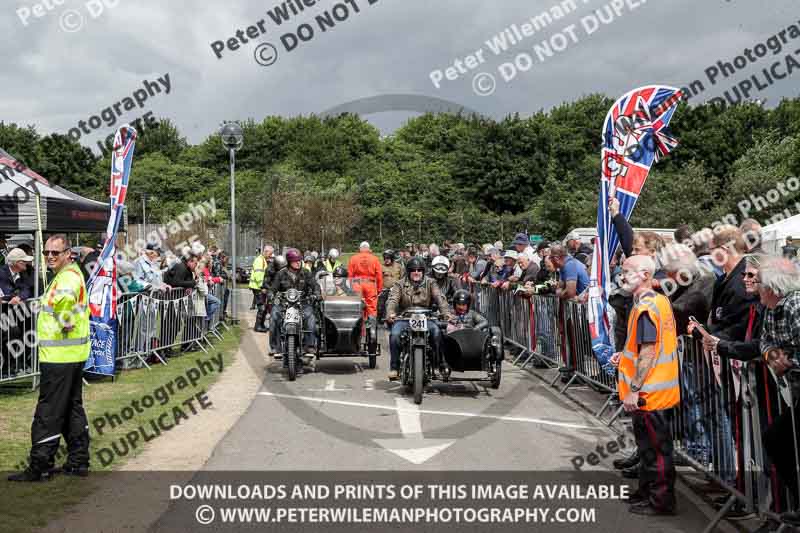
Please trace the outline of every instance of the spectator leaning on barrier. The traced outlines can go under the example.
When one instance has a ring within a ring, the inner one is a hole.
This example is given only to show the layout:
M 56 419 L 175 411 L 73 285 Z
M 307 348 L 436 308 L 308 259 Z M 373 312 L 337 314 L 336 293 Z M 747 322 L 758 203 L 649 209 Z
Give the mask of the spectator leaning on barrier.
M 590 256 L 594 253 L 592 247 L 582 242 L 580 236 L 577 232 L 570 232 L 565 238 L 565 242 L 569 255 L 573 256 L 573 257 L 580 253 Z
M 717 280 L 713 292 L 711 312 L 709 316 L 709 332 L 714 335 L 731 341 L 743 341 L 745 336 L 748 317 L 751 304 L 755 303 L 757 296 L 747 293 L 743 275 L 746 263 L 744 256 L 747 247 L 739 229 L 733 226 L 728 225 L 717 228 L 712 239 L 711 248 L 712 257 L 717 264 L 721 265 L 725 276 Z
M 499 249 L 490 246 L 487 253 L 486 266 L 481 276 L 480 281 L 487 284 L 494 283 L 497 279 L 497 272 L 502 264 L 503 260 Z
M 482 276 L 488 262 L 478 256 L 478 251 L 472 248 L 467 252 L 468 272 L 468 281 L 472 283 L 478 282 Z
M 4 265 L 0 266 L 0 296 L 3 302 L 7 302 L 13 304 L 18 304 L 33 297 L 34 287 L 34 280 L 28 268 L 33 260 L 33 257 L 27 254 L 20 248 L 13 248 L 6 256 L 6 260 Z
M 519 276 L 515 275 L 508 281 L 523 284 L 534 284 L 538 275 L 540 269 L 538 265 L 533 261 L 528 253 L 521 253 L 518 258 L 517 263 L 520 270 Z
M 87 476 L 89 466 L 89 442 L 88 421 L 83 407 L 82 390 L 83 367 L 90 353 L 88 296 L 83 276 L 77 265 L 70 261 L 70 244 L 66 235 L 54 235 L 47 240 L 44 250 L 47 265 L 56 275 L 44 291 L 37 319 L 37 334 L 41 377 L 38 400 L 31 429 L 32 444 L 29 467 L 25 471 L 9 476 L 10 481 L 40 481 L 45 474 L 55 472 L 54 461 L 61 435 L 67 440 L 68 458 L 61 471 L 65 474 Z
M 557 297 L 564 300 L 570 300 L 575 299 L 589 286 L 589 277 L 585 265 L 569 255 L 565 247 L 557 244 L 550 247 L 550 258 L 553 266 L 559 270 L 560 274 L 559 286 L 556 290 Z
M 789 259 L 771 258 L 761 264 L 758 289 L 761 303 L 766 307 L 763 323 L 760 350 L 777 377 L 784 377 L 788 381 L 794 406 L 777 417 L 764 434 L 765 449 L 775 465 L 777 472 L 792 495 L 795 507 L 798 502 L 798 481 L 796 477 L 797 467 L 795 455 L 800 437 L 800 425 L 797 420 L 792 421 L 800 396 L 800 378 L 798 369 L 800 365 L 800 267 Z M 800 527 L 800 512 L 782 514 L 782 520 Z
M 530 240 L 527 234 L 523 233 L 518 233 L 512 242 L 513 248 L 520 254 L 526 253 L 535 264 L 539 265 L 539 259 L 535 252 L 534 248 L 530 244 Z
M 495 287 L 503 287 L 507 289 L 508 285 L 507 281 L 513 276 L 516 266 L 518 255 L 516 251 L 512 250 L 507 250 L 503 255 L 503 266 L 497 271 L 495 280 L 492 285 Z
M 162 289 L 167 290 L 171 288 L 163 283 L 163 274 L 160 264 L 160 260 L 161 250 L 156 244 L 148 242 L 142 256 L 138 257 L 134 263 L 134 277 L 141 283 L 150 285 L 155 289 Z
M 619 366 L 618 392 L 626 411 L 632 413 L 633 428 L 641 458 L 639 462 L 639 489 L 629 497 L 630 513 L 647 515 L 675 514 L 675 470 L 672 457 L 672 444 L 671 423 L 672 409 L 680 403 L 679 373 L 675 322 L 669 300 L 652 289 L 652 281 L 657 266 L 650 256 L 633 256 L 623 263 L 623 285 L 633 295 L 634 301 L 624 350 L 615 354 L 611 361 Z

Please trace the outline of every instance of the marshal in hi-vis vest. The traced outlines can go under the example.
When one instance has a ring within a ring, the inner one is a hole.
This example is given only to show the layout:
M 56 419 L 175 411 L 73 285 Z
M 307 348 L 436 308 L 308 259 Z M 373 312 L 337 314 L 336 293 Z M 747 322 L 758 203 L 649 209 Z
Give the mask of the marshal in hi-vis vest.
M 665 296 L 650 292 L 643 295 L 635 305 L 629 317 L 627 340 L 619 362 L 619 372 L 618 391 L 620 399 L 624 399 L 629 393 L 631 384 L 636 373 L 636 364 L 639 354 L 639 347 L 637 343 L 638 318 L 644 313 L 648 313 L 656 328 L 657 333 L 656 348 L 657 361 L 646 376 L 638 396 L 646 402 L 640 409 L 650 411 L 669 409 L 677 405 L 680 401 L 678 347 L 676 326 L 670 302 Z
M 37 336 L 39 348 L 39 361 L 45 363 L 74 363 L 87 361 L 90 351 L 90 345 L 88 296 L 83 276 L 76 264 L 72 263 L 65 266 L 53 279 L 43 295 L 37 320 Z M 64 332 L 63 328 L 66 323 L 74 326 L 70 332 Z
M 266 258 L 262 255 L 258 255 L 255 259 L 252 265 L 252 271 L 250 275 L 249 288 L 252 289 L 257 290 L 261 289 L 262 283 L 268 266 Z

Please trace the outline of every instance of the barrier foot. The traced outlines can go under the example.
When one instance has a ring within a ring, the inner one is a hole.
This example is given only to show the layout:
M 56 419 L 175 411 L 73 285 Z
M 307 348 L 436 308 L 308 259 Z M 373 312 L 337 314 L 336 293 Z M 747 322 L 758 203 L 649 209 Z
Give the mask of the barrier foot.
M 517 363 L 528 351 L 523 349 L 520 353 L 516 358 L 512 360 L 511 364 L 514 365 L 518 364 Z
M 616 412 L 614 414 L 611 418 L 606 425 L 610 428 L 613 424 L 620 416 L 624 410 L 624 405 L 620 405 Z
M 201 342 L 199 340 L 195 340 L 194 343 L 196 343 L 204 353 L 208 354 L 208 352 Z
M 146 368 L 149 370 L 152 370 L 150 366 L 147 363 L 144 357 L 140 354 L 138 355 L 136 355 L 136 356 L 144 366 Z
M 703 533 L 711 533 L 715 529 L 717 525 L 727 513 L 738 499 L 735 496 L 731 495 L 728 499 L 724 505 L 709 524 L 704 530 Z
M 531 350 L 529 357 L 524 361 L 520 367 L 521 370 L 525 369 L 525 368 L 536 356 L 536 354 L 532 351 Z
M 216 337 L 217 339 L 221 341 L 223 339 L 219 332 L 215 330 L 212 330 L 210 333 Z
M 595 415 L 598 419 L 602 417 L 602 415 L 611 403 L 616 394 L 613 393 L 611 394 L 610 394 L 601 408 Z
M 161 357 L 161 356 L 155 348 L 152 352 L 155 357 L 164 365 L 167 365 L 167 363 L 165 359 Z
M 89 382 L 84 378 L 82 378 L 83 386 L 88 387 L 90 386 Z
M 560 379 L 561 375 L 560 368 L 559 370 L 556 374 L 556 375 L 552 380 L 549 385 L 551 386 L 549 387 L 553 387 L 558 380 Z
M 572 375 L 572 376 L 566 384 L 560 391 L 561 394 L 564 394 L 567 390 L 578 377 L 578 376 L 577 372 Z
M 203 339 L 208 344 L 211 349 L 213 349 L 213 343 L 209 340 L 208 335 L 206 336 L 204 336 Z

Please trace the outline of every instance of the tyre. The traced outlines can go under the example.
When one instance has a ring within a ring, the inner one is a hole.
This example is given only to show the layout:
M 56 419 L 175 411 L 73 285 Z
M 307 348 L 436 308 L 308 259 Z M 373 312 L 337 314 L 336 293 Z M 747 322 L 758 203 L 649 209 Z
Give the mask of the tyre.
M 424 348 L 415 348 L 413 355 L 413 396 L 415 404 L 421 404 L 424 384 Z
M 287 343 L 285 357 L 287 357 L 287 361 L 288 377 L 289 381 L 295 381 L 297 373 L 297 368 L 296 366 L 297 362 L 295 340 L 294 336 L 290 335 L 287 336 L 286 345 Z
M 493 364 L 495 370 L 493 375 L 491 379 L 491 388 L 498 389 L 500 385 L 502 372 L 502 361 L 495 361 Z

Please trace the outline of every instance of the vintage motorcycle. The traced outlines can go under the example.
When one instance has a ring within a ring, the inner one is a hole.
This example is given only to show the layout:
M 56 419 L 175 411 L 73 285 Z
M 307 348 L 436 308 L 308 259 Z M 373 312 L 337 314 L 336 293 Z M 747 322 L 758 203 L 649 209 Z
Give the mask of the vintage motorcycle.
M 294 381 L 298 373 L 302 371 L 302 345 L 304 321 L 303 316 L 303 303 L 300 292 L 296 289 L 291 288 L 278 296 L 278 300 L 284 311 L 282 327 L 280 333 L 280 342 L 283 349 L 283 357 L 289 380 Z

